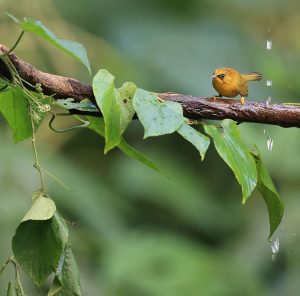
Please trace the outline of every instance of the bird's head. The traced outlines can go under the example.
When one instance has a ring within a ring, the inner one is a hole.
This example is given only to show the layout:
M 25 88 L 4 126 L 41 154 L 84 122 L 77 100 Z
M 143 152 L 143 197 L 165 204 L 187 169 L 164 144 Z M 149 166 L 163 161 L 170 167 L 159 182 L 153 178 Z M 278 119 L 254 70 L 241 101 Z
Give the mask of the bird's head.
M 239 72 L 231 68 L 227 68 L 226 67 L 222 68 L 216 69 L 211 77 L 214 83 L 215 82 L 216 82 L 220 84 L 228 84 L 232 82 L 232 80 L 233 80 L 240 76 Z

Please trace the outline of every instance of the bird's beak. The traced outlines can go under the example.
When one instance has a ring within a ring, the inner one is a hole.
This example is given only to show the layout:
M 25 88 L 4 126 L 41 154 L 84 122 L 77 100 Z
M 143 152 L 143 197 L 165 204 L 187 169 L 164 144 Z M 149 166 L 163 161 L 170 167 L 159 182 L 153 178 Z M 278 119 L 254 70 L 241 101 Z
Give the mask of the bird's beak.
M 211 80 L 212 79 L 216 77 L 218 76 L 214 74 L 214 75 L 211 76 Z

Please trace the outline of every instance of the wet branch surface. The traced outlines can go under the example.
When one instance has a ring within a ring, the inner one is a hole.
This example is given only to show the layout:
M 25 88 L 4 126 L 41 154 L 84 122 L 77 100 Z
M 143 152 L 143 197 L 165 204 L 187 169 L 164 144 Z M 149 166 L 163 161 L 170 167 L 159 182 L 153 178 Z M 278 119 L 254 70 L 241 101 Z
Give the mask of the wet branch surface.
M 300 107 L 296 105 L 278 104 L 270 104 L 246 101 L 243 106 L 239 100 L 225 99 L 219 99 L 172 93 L 168 92 L 158 94 L 161 99 L 180 103 L 182 105 L 185 117 L 195 120 L 209 119 L 214 120 L 221 120 L 227 118 L 233 119 L 238 122 L 251 122 L 265 124 L 277 125 L 283 127 L 300 127 Z M 54 99 L 60 99 L 73 98 L 77 102 L 87 98 L 95 103 L 95 98 L 93 94 L 91 85 L 83 83 L 75 79 L 42 72 L 19 58 L 15 54 L 11 53 L 8 57 L 21 77 L 32 85 L 41 84 L 43 91 L 46 95 L 52 95 Z M 0 66 L 0 74 L 10 79 L 10 75 L 5 64 L 1 61 Z M 4 45 L 0 43 L 0 51 L 7 54 L 8 48 Z M 74 109 L 70 113 L 77 114 L 82 114 L 82 111 Z M 100 113 L 91 112 L 89 115 L 94 116 L 101 116 Z

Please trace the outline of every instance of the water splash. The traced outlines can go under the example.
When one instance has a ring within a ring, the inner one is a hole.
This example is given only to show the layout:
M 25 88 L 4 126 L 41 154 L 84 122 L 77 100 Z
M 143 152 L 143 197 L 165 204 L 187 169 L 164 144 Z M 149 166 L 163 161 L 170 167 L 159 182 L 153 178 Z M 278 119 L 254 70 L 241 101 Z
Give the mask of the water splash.
M 280 244 L 279 239 L 277 236 L 275 240 L 271 242 L 271 246 L 272 258 L 273 262 L 276 258 L 277 253 L 278 255 L 280 248 Z
M 272 80 L 267 80 L 266 82 L 266 86 L 271 87 L 273 83 Z
M 273 140 L 269 135 L 267 142 L 267 150 L 271 152 L 273 148 Z
M 267 39 L 266 46 L 267 50 L 271 50 L 272 48 L 272 41 L 270 38 L 268 41 Z

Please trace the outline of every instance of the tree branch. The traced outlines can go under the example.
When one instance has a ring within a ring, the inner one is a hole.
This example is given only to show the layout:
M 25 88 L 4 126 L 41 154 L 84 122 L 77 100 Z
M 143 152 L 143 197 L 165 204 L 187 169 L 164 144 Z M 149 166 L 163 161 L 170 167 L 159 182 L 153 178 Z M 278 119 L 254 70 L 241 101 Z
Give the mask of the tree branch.
M 280 104 L 270 104 L 255 102 L 246 102 L 243 106 L 239 100 L 225 99 L 219 99 L 179 94 L 166 92 L 158 94 L 161 99 L 180 103 L 182 105 L 185 117 L 196 120 L 208 119 L 217 120 L 228 118 L 232 119 L 238 122 L 252 122 L 266 124 L 277 125 L 283 127 L 300 127 L 300 107 L 296 105 Z M 93 94 L 91 85 L 85 84 L 75 79 L 43 72 L 33 67 L 33 66 L 18 58 L 15 54 L 11 53 L 9 58 L 21 77 L 28 82 L 33 85 L 40 83 L 42 87 L 43 91 L 46 95 L 51 95 L 56 99 L 74 98 L 77 103 L 86 98 L 95 103 L 95 98 Z M 10 75 L 3 61 L 0 65 L 0 74 L 10 79 Z M 0 43 L 0 51 L 6 53 L 10 50 L 4 45 Z M 82 112 L 74 109 L 71 113 L 75 114 L 82 114 Z M 95 112 L 91 112 L 90 115 L 95 116 Z M 100 116 L 100 112 L 96 115 Z

